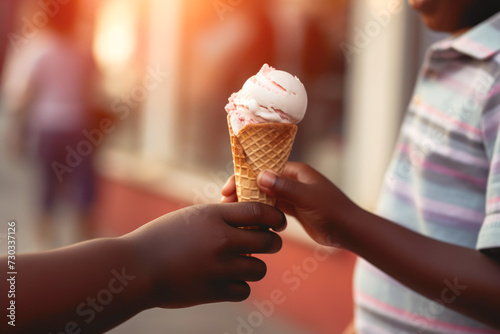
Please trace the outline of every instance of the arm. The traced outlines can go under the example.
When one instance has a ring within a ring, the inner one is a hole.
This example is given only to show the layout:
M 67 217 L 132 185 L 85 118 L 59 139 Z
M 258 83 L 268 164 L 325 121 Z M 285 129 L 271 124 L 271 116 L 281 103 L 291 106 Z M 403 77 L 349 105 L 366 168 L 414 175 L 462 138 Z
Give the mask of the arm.
M 432 239 L 404 228 L 389 221 L 360 209 L 353 217 L 345 222 L 345 229 L 342 233 L 347 243 L 347 248 L 362 257 L 407 286 L 432 300 L 440 300 L 446 306 L 459 312 L 496 328 L 500 328 L 500 264 L 492 258 L 476 250 L 453 245 Z
M 65 332 L 77 333 L 81 330 L 85 332 L 100 332 L 113 327 L 131 317 L 145 308 L 153 306 L 143 298 L 149 291 L 147 277 L 140 272 L 138 264 L 134 260 L 133 249 L 128 241 L 120 237 L 90 241 L 57 250 L 34 254 L 24 254 L 16 257 L 17 271 L 15 282 L 15 303 L 16 315 L 15 327 L 7 325 L 7 321 L 1 321 L 0 328 L 2 333 L 23 333 L 32 332 L 55 333 Z M 2 291 L 8 291 L 9 287 L 4 283 L 8 277 L 2 277 Z M 2 293 L 3 305 L 8 305 L 7 293 Z M 1 263 L 8 263 L 4 256 Z
M 465 248 L 442 242 L 421 235 L 361 209 L 351 201 L 327 179 L 308 166 L 296 163 L 288 163 L 282 177 L 268 172 L 259 174 L 259 185 L 263 191 L 278 197 L 278 207 L 284 211 L 297 217 L 311 237 L 323 245 L 340 246 L 354 252 L 410 288 L 431 299 L 442 300 L 446 306 L 496 328 L 500 328 L 500 264 L 492 258 L 476 250 Z M 232 180 L 224 189 L 225 201 L 231 201 L 233 196 Z
M 8 67 L 4 77 L 7 84 L 0 87 L 0 96 L 7 125 L 5 128 L 5 132 L 1 134 L 3 142 L 8 156 L 17 159 L 22 158 L 27 152 L 30 134 L 29 128 L 32 108 L 31 107 L 36 95 L 37 87 L 37 73 L 40 67 L 40 59 L 30 66 L 22 64 L 27 70 L 20 71 L 20 61 L 13 58 L 7 62 Z
M 239 301 L 248 297 L 250 289 L 246 281 L 256 281 L 265 277 L 266 265 L 260 259 L 240 255 L 248 253 L 273 253 L 281 248 L 281 239 L 267 228 L 280 229 L 285 225 L 284 215 L 275 209 L 259 203 L 228 205 L 195 206 L 162 217 L 121 238 L 98 239 L 43 253 L 19 255 L 16 260 L 17 274 L 15 285 L 16 327 L 9 326 L 6 320 L 0 322 L 0 332 L 5 333 L 43 332 L 48 333 L 77 333 L 82 332 L 101 333 L 119 324 L 143 310 L 153 307 L 174 308 L 221 301 Z M 9 288 L 5 270 L 1 276 L 2 305 L 8 305 L 7 292 Z M 257 225 L 267 230 L 251 231 L 235 227 Z M 8 259 L 1 257 L 4 264 Z

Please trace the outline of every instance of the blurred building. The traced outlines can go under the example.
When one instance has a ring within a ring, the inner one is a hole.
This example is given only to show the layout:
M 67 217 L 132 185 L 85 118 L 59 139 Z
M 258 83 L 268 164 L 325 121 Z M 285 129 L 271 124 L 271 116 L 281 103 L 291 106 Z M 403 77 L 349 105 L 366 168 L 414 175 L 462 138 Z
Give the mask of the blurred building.
M 403 0 L 240 0 L 93 0 L 84 2 L 80 15 L 81 42 L 91 46 L 101 73 L 98 120 L 92 128 L 84 129 L 92 149 L 97 151 L 98 195 L 94 221 L 100 235 L 121 235 L 158 216 L 187 205 L 218 201 L 221 187 L 232 173 L 232 162 L 224 108 L 228 97 L 265 63 L 297 75 L 305 85 L 309 96 L 309 109 L 300 127 L 291 159 L 307 162 L 325 174 L 358 203 L 368 209 L 374 208 L 379 189 L 424 50 L 435 37 L 424 30 Z M 296 222 L 291 221 L 285 235 L 285 248 L 280 254 L 267 258 L 270 272 L 264 282 L 256 284 L 253 292 L 256 300 L 266 300 L 274 288 L 288 291 L 287 302 L 279 306 L 279 313 L 316 333 L 340 333 L 352 317 L 352 300 L 350 284 L 354 256 L 340 250 L 331 254 L 315 247 Z M 4 94 L 22 83 L 24 70 L 45 45 L 37 37 L 37 29 L 43 27 L 43 16 L 57 15 L 55 7 L 43 7 L 47 2 L 22 1 L 13 28 L 22 39 L 15 46 L 11 43 L 2 89 Z M 2 20 L 0 32 L 4 37 L 11 31 Z M 1 17 L 13 9 L 3 0 Z M 300 289 L 290 291 L 290 280 L 299 281 Z M 295 268 L 306 268 L 301 277 Z

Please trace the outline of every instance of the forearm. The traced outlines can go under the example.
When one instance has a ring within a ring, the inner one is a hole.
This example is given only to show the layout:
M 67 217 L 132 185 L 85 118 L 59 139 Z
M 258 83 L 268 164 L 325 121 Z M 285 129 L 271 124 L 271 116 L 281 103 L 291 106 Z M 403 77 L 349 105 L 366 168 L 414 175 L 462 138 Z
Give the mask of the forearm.
M 81 328 L 81 333 L 98 333 L 113 327 L 129 318 L 147 307 L 144 296 L 147 292 L 148 280 L 140 271 L 131 247 L 125 239 L 116 238 L 112 239 L 99 239 L 52 251 L 35 254 L 24 254 L 17 257 L 17 271 L 15 295 L 16 315 L 15 327 L 7 325 L 7 321 L 1 321 L 0 332 L 16 333 L 37 332 L 43 333 L 76 332 Z M 7 303 L 7 293 L 2 293 L 3 305 Z M 1 282 L 7 282 L 5 278 Z
M 446 306 L 468 316 L 500 329 L 500 264 L 477 250 L 457 246 L 432 239 L 411 231 L 389 221 L 362 210 L 351 217 L 344 232 L 347 240 L 346 247 L 410 288 L 433 300 L 447 298 Z

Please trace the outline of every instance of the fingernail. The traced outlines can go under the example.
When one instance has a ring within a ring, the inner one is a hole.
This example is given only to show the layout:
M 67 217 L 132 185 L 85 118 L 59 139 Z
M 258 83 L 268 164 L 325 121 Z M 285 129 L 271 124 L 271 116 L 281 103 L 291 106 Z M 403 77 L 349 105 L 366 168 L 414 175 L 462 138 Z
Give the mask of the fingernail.
M 266 171 L 261 175 L 260 184 L 263 186 L 267 188 L 269 188 L 273 187 L 276 182 L 276 175 L 273 174 L 273 173 Z

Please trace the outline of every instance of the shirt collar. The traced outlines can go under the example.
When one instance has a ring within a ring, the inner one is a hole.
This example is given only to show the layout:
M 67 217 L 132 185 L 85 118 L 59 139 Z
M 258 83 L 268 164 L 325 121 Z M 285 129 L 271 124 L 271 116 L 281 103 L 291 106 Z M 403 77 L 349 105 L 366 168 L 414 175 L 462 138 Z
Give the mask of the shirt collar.
M 460 36 L 448 38 L 435 44 L 433 48 L 436 51 L 443 51 L 452 49 L 456 51 L 480 60 L 486 59 L 491 57 L 500 51 L 500 12 L 476 26 Z

